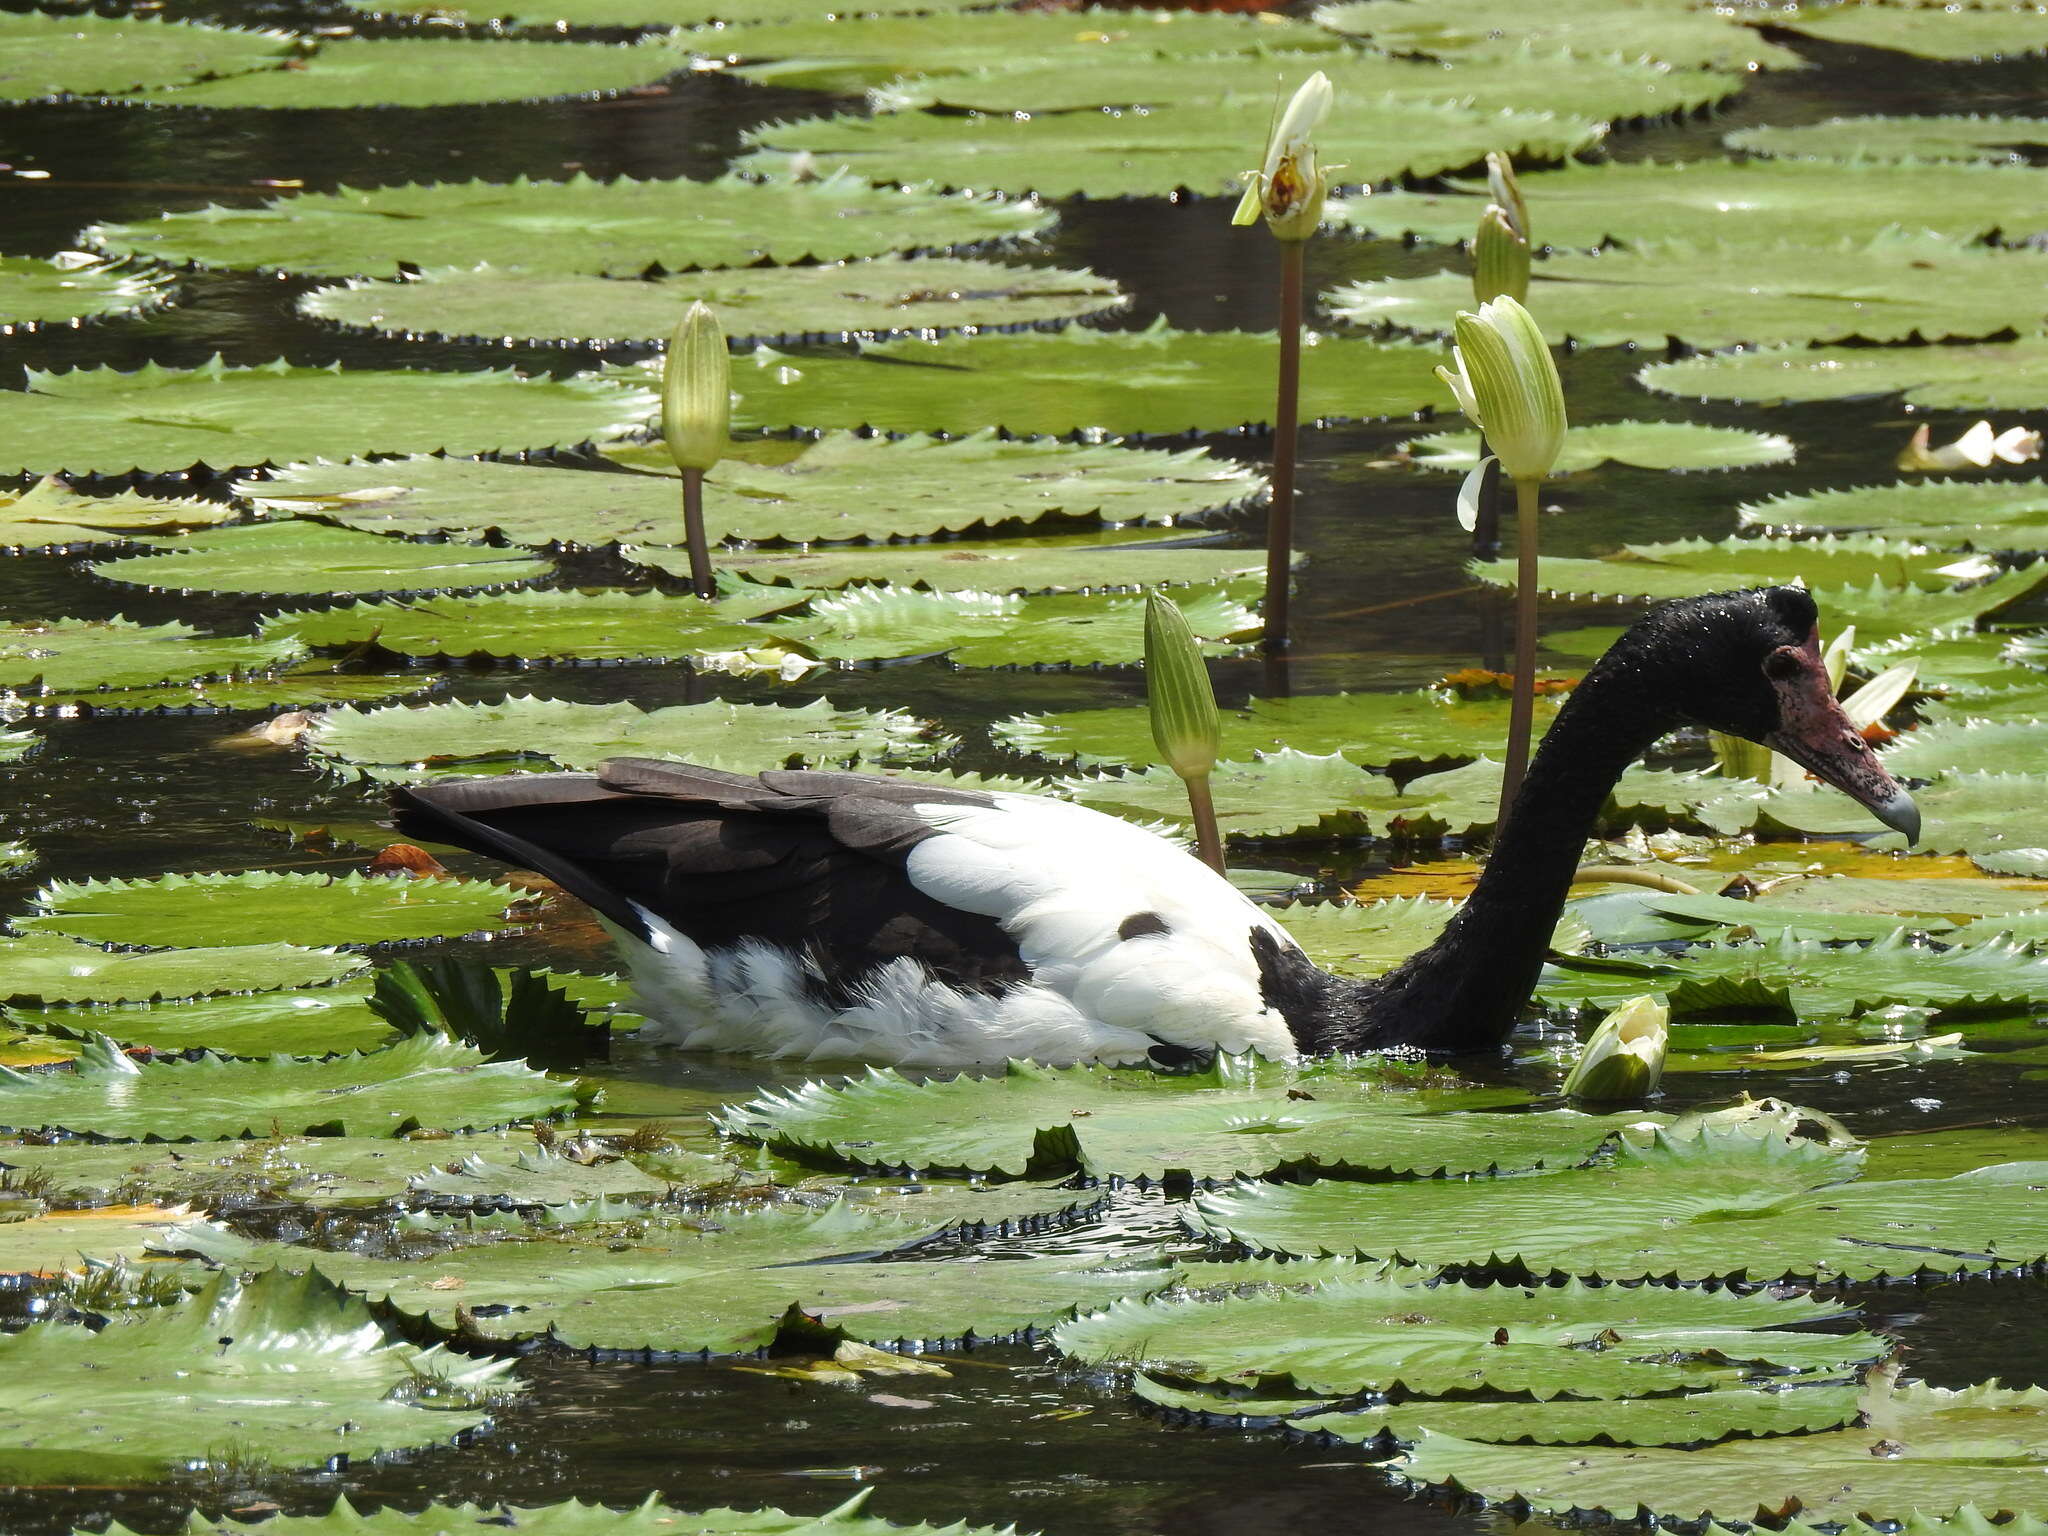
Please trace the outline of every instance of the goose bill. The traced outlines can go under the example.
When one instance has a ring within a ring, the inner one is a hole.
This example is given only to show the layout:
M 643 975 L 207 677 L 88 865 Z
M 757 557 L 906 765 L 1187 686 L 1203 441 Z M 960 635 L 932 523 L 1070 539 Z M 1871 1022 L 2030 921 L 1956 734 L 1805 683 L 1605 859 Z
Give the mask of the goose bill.
M 1909 845 L 1917 841 L 1921 817 L 1912 799 L 1889 773 L 1841 707 L 1829 685 L 1815 635 L 1802 650 L 1802 666 L 1794 675 L 1774 681 L 1780 704 L 1780 728 L 1765 736 L 1764 743 L 1867 808 L 1885 826 L 1904 835 Z

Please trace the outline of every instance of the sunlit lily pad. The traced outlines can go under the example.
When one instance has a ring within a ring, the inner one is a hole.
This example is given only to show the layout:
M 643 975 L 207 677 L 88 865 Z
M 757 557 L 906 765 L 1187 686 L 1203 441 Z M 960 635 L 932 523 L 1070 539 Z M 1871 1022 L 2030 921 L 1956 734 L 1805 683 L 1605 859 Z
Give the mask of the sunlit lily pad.
M 1834 240 L 1867 240 L 1898 223 L 1968 239 L 2012 228 L 2016 209 L 2032 206 L 2042 175 L 2025 167 L 1933 165 L 1850 165 L 1790 160 L 1759 162 L 1701 160 L 1672 164 L 1646 160 L 1585 164 L 1523 174 L 1519 182 L 1528 202 L 1533 235 L 1542 245 L 1590 250 L 1605 241 L 1739 242 L 1753 247 L 1777 240 L 1811 241 L 1819 229 Z M 1359 229 L 1387 236 L 1409 234 L 1447 244 L 1470 240 L 1487 201 L 1486 182 L 1482 179 L 1451 182 L 1450 191 L 1388 192 L 1344 203 L 1335 216 Z M 1751 269 L 1760 265 L 1754 253 L 1742 259 Z
M 346 0 L 354 9 L 380 16 L 418 16 L 438 20 L 451 18 L 475 24 L 512 23 L 524 27 L 693 27 L 715 22 L 729 26 L 810 19 L 821 14 L 817 0 L 445 0 Z M 863 0 L 860 11 L 922 13 L 981 8 L 986 0 Z
M 1802 348 L 1787 346 L 1721 356 L 1706 356 L 1649 365 L 1638 374 L 1638 381 L 1656 393 L 1768 405 L 1898 394 L 1906 404 L 1933 409 L 1980 411 L 2048 408 L 2048 338 L 2024 337 L 2019 340 L 1972 346 Z
M 102 1205 L 92 1210 L 69 1210 L 0 1221 L 0 1276 L 57 1276 L 85 1269 L 88 1259 L 104 1263 L 138 1260 L 148 1254 L 148 1243 L 189 1218 L 189 1210 L 182 1206 L 132 1205 Z M 17 1148 L 0 1145 L 0 1162 L 10 1162 Z
M 302 596 L 449 590 L 510 585 L 552 574 L 553 565 L 522 550 L 491 549 L 469 544 L 418 542 L 294 519 L 290 522 L 249 524 L 139 541 L 152 552 L 100 561 L 88 567 L 96 576 L 155 589 Z
M 1528 301 L 1551 343 L 1660 345 L 1672 338 L 1700 348 L 1785 341 L 1975 339 L 2016 328 L 2032 330 L 2048 319 L 2048 258 L 2034 251 L 1977 245 L 1928 233 L 1887 232 L 1871 239 L 1773 245 L 1642 241 L 1594 252 L 1563 251 L 1535 264 Z M 1460 270 L 1425 277 L 1391 278 L 1345 285 L 1323 297 L 1332 314 L 1353 323 L 1393 325 L 1412 332 L 1449 335 L 1455 313 L 1472 302 L 1471 278 Z
M 1318 965 L 1343 975 L 1368 976 L 1383 974 L 1436 939 L 1457 909 L 1458 902 L 1427 897 L 1401 897 L 1367 903 L 1335 902 L 1290 905 L 1274 909 L 1272 914 Z M 1551 947 L 1565 952 L 1582 947 L 1589 935 L 1583 923 L 1569 910 L 1558 921 Z
M 1982 764 L 1996 764 L 1999 773 L 2048 774 L 2048 731 L 2038 718 L 1996 720 L 1972 719 L 1967 704 L 1956 715 L 1924 723 L 1890 743 L 1883 757 L 1893 776 L 1932 779 L 1948 773 L 1968 772 Z
M 1134 595 L 1051 595 L 861 587 L 815 597 L 803 613 L 769 620 L 757 626 L 770 643 L 791 639 L 823 658 L 859 661 L 942 655 L 960 666 L 1135 664 L 1143 659 L 1145 599 Z M 1194 634 L 1213 652 L 1245 645 L 1258 636 L 1262 623 L 1237 588 L 1206 587 L 1177 598 Z
M 191 1250 L 239 1267 L 276 1263 L 310 1267 L 443 1329 L 510 1343 L 545 1336 L 566 1347 L 695 1354 L 747 1352 L 770 1344 L 793 1311 L 853 1338 L 884 1341 L 999 1336 L 1060 1321 L 1078 1309 L 1160 1290 L 1176 1278 L 1170 1267 L 1097 1267 L 1098 1259 L 1049 1257 L 948 1263 L 911 1258 L 856 1262 L 912 1248 L 932 1232 L 900 1218 L 837 1204 L 819 1209 L 785 1206 L 663 1222 L 567 1224 L 575 1208 L 564 1208 L 562 1224 L 515 1233 L 479 1233 L 472 1242 L 438 1247 L 411 1261 L 244 1241 L 219 1228 L 194 1227 L 161 1240 L 167 1251 Z
M 1913 792 L 1923 818 L 1923 834 L 1917 846 L 1928 852 L 1986 855 L 2017 849 L 2048 847 L 2048 775 L 1978 771 L 1951 773 Z M 1763 809 L 1773 824 L 1808 836 L 1871 831 L 1855 806 L 1838 795 L 1828 796 L 1812 785 L 1777 791 Z M 1872 841 L 1878 847 L 1904 847 L 1897 833 L 1885 833 Z
M 1271 92 L 1261 87 L 1225 101 L 1144 111 L 1114 109 L 1020 117 L 1005 113 L 963 119 L 947 113 L 913 112 L 812 119 L 751 129 L 746 139 L 757 148 L 741 165 L 776 174 L 800 153 L 874 179 L 1035 192 L 1047 196 L 1159 196 L 1183 188 L 1205 196 L 1235 195 L 1247 155 L 1265 136 L 1272 112 Z M 1346 180 L 1377 181 L 1406 175 L 1429 176 L 1473 166 L 1492 150 L 1523 160 L 1555 161 L 1591 147 L 1603 136 L 1604 124 L 1581 117 L 1532 112 L 1491 112 L 1454 104 L 1397 100 L 1387 104 L 1351 103 L 1317 134 L 1320 152 L 1347 163 Z
M 364 282 L 313 291 L 299 301 L 302 312 L 352 327 L 421 336 L 564 342 L 664 339 L 692 300 L 712 304 L 728 337 L 779 341 L 1042 325 L 1111 310 L 1128 302 L 1116 284 L 1087 272 L 941 257 L 885 257 L 852 263 L 695 272 L 652 280 L 530 273 L 508 268 L 435 268 L 405 282 Z
M 1654 544 L 1626 545 L 1615 554 L 1596 560 L 1545 556 L 1537 571 L 1543 593 L 1613 599 L 1662 600 L 1761 584 L 1801 581 L 1816 590 L 1876 583 L 1895 588 L 1918 587 L 1933 593 L 1954 585 L 1955 577 L 1941 572 L 1955 557 L 1906 542 L 1867 535 L 1809 540 L 1779 538 L 1683 539 Z M 1477 579 L 1512 589 L 1516 567 L 1508 562 L 1473 562 L 1468 568 Z M 1822 603 L 1823 620 L 1833 629 L 1846 622 Z
M 1200 1180 L 1309 1168 L 1422 1176 L 1563 1165 L 1588 1157 L 1624 1119 L 1564 1111 L 1503 1115 L 1449 1112 L 1512 1104 L 1519 1095 L 1464 1087 L 1409 1089 L 1367 1066 L 1328 1061 L 1289 1067 L 1250 1057 L 1224 1057 L 1192 1075 L 1164 1076 L 1146 1069 L 1050 1068 L 1013 1062 L 1002 1076 L 916 1083 L 889 1070 L 873 1070 L 841 1088 L 812 1082 L 724 1111 L 719 1124 L 729 1134 L 787 1151 L 854 1163 L 1023 1176 L 1075 1170 L 1097 1177 L 1179 1174 Z
M 711 702 L 644 711 L 627 701 L 601 705 L 513 696 L 495 704 L 452 703 L 370 710 L 340 709 L 326 712 L 304 743 L 317 760 L 333 765 L 375 765 L 380 777 L 420 779 L 553 767 L 590 768 L 612 756 L 672 757 L 745 772 L 798 765 L 839 767 L 929 757 L 949 745 L 923 722 L 896 710 L 838 709 L 822 698 L 800 705 Z
M 357 956 L 276 944 L 145 953 L 112 953 L 56 935 L 44 934 L 16 939 L 0 939 L 0 1001 L 30 1004 L 141 1002 L 317 986 L 367 971 L 367 963 Z
M 153 1483 L 233 1453 L 237 1467 L 320 1468 L 338 1454 L 369 1461 L 382 1452 L 443 1443 L 486 1422 L 488 1406 L 521 1390 L 508 1361 L 475 1359 L 407 1343 L 394 1325 L 320 1275 L 274 1272 L 246 1277 L 223 1272 L 185 1302 L 122 1316 L 100 1331 L 52 1323 L 0 1338 L 1 1475 L 14 1483 Z
M 571 444 L 633 429 L 655 408 L 652 394 L 595 378 L 527 379 L 509 370 L 472 372 L 372 371 L 293 367 L 284 362 L 229 368 L 217 359 L 194 369 L 166 369 L 150 363 L 130 374 L 106 367 L 28 373 L 28 392 L 0 392 L 0 425 L 14 447 L 0 463 L 8 472 L 173 470 L 199 463 L 225 468 L 357 452 L 475 452 Z
M 1320 7 L 1313 15 L 1317 23 L 1393 53 L 1421 53 L 1459 64 L 1473 57 L 1492 57 L 1521 45 L 1567 49 L 1599 58 L 1617 52 L 1650 57 L 1679 68 L 1799 68 L 1800 56 L 1715 11 L 1696 11 L 1656 0 L 1552 0 L 1540 12 L 1523 12 L 1499 0 L 1432 0 L 1418 7 L 1410 0 L 1352 0 Z
M 390 1044 L 396 1032 L 367 1006 L 368 980 L 359 978 L 333 986 L 103 1008 L 11 1008 L 4 1017 L 15 1025 L 72 1039 L 102 1032 L 125 1046 L 136 1045 L 171 1051 L 201 1048 L 239 1057 L 281 1053 L 311 1056 L 338 1051 L 370 1050 Z
M 166 534 L 221 523 L 236 515 L 230 504 L 187 498 L 156 498 L 123 492 L 108 496 L 84 496 L 56 477 L 45 477 L 18 494 L 0 490 L 0 548 L 27 551 L 47 551 L 83 545 L 116 545 L 141 536 Z
M 1551 473 L 1567 474 L 1596 469 L 1610 462 L 1652 470 L 1721 470 L 1788 462 L 1795 456 L 1794 443 L 1782 435 L 1684 422 L 1625 421 L 1570 427 Z M 1400 445 L 1417 467 L 1466 473 L 1478 464 L 1479 433 L 1447 430 L 1415 439 Z
M 578 1102 L 574 1088 L 512 1062 L 490 1062 L 474 1048 L 438 1033 L 421 1033 L 379 1051 L 314 1060 L 280 1055 L 251 1060 L 207 1056 L 139 1065 L 104 1036 L 85 1042 L 72 1071 L 23 1075 L 0 1067 L 0 1123 L 19 1130 L 60 1130 L 118 1140 L 209 1140 L 273 1134 L 394 1135 L 421 1125 L 453 1130 L 501 1125 L 517 1119 L 560 1114 Z
M 543 271 L 630 276 L 658 264 L 673 270 L 840 259 L 1026 237 L 1047 228 L 1054 216 L 1031 202 L 909 188 L 876 188 L 851 174 L 761 183 L 732 175 L 715 181 L 593 180 L 580 174 L 566 181 L 458 182 L 415 184 L 299 195 L 254 208 L 211 206 L 142 223 L 94 226 L 85 237 L 97 247 L 169 261 L 341 277 L 398 275 L 401 267 L 491 264 Z
M 919 587 L 938 592 L 1085 592 L 1108 589 L 1263 580 L 1267 560 L 1265 550 L 1217 546 L 1168 547 L 1172 534 L 1143 526 L 1089 533 L 986 540 L 940 540 L 912 545 L 856 545 L 835 548 L 745 553 L 722 557 L 720 562 L 753 581 L 825 589 L 869 583 Z M 621 551 L 626 558 L 680 576 L 687 574 L 687 553 L 672 546 L 629 546 Z
M 1391 779 L 1362 769 L 1336 753 L 1316 755 L 1285 748 L 1247 761 L 1220 763 L 1210 778 L 1219 827 L 1226 837 L 1269 838 L 1364 836 L 1382 827 L 1399 799 Z M 1056 783 L 1056 792 L 1089 808 L 1142 822 L 1165 821 L 1184 828 L 1193 826 L 1185 785 L 1169 767 L 1155 766 L 1112 775 L 1070 778 Z
M 727 457 L 706 476 L 706 521 L 711 537 L 805 542 L 916 536 L 1052 518 L 1165 523 L 1250 499 L 1263 485 L 1257 471 L 1199 449 L 1168 451 L 1001 438 L 991 429 L 949 442 L 922 435 L 893 439 L 833 431 L 781 463 L 758 464 Z M 239 481 L 237 490 L 268 512 L 300 512 L 369 531 L 482 539 L 488 535 L 527 545 L 682 544 L 681 491 L 672 464 L 660 475 L 606 474 L 432 457 L 391 462 L 295 465 L 264 481 Z
M 282 33 L 229 30 L 191 22 L 141 18 L 107 19 L 91 13 L 56 14 L 31 11 L 0 15 L 0 100 L 27 101 L 67 96 L 120 96 L 155 87 L 276 67 L 291 48 L 291 40 Z
M 136 93 L 131 99 L 157 106 L 281 109 L 442 106 L 614 95 L 650 85 L 687 67 L 687 59 L 662 38 L 612 45 L 475 38 L 326 38 L 295 53 L 288 65 L 207 80 L 169 83 Z
M 856 356 L 825 354 L 794 356 L 761 349 L 735 369 L 734 382 L 754 417 L 765 426 L 872 427 L 884 430 L 969 432 L 997 425 L 1016 433 L 1061 434 L 1082 428 L 1160 435 L 1226 430 L 1264 421 L 1273 404 L 1270 375 L 1276 343 L 1271 334 L 1173 331 L 1161 324 L 1142 332 L 1108 332 L 1076 327 L 1055 335 L 1027 334 L 877 343 Z M 1303 351 L 1302 417 L 1352 419 L 1403 415 L 1452 403 L 1433 370 L 1443 357 L 1434 347 L 1321 338 Z
M 181 622 L 145 626 L 118 618 L 107 620 L 18 621 L 0 628 L 0 689 L 26 696 L 146 687 L 205 678 L 225 678 L 274 668 L 303 653 L 302 647 L 292 640 L 248 637 L 206 637 Z
M 1946 5 L 1910 4 L 1853 4 L 1798 10 L 1770 16 L 1770 23 L 1827 41 L 1898 51 L 1921 59 L 1967 61 L 2017 58 L 2048 51 L 2048 15 L 2027 4 Z
M 82 320 L 135 314 L 168 302 L 168 284 L 164 278 L 140 273 L 124 273 L 102 264 L 67 266 L 40 258 L 0 256 L 0 334 L 27 331 L 46 324 L 75 323 Z
M 1761 1282 L 1786 1276 L 1835 1280 L 1974 1272 L 2026 1264 L 2048 1252 L 2048 1170 L 2042 1163 L 2007 1163 L 1946 1179 L 1846 1182 L 1858 1168 L 1856 1155 L 1733 1128 L 1679 1135 L 1656 1131 L 1646 1144 L 1623 1143 L 1610 1165 L 1560 1169 L 1525 1178 L 1458 1183 L 1321 1181 L 1305 1185 L 1242 1184 L 1196 1197 L 1189 1223 L 1205 1235 L 1262 1250 L 1307 1254 L 1397 1255 L 1417 1263 L 1509 1267 L 1614 1280 L 1738 1276 Z
M 1743 525 L 1788 531 L 1872 532 L 1903 539 L 1921 539 L 1953 547 L 1962 543 L 1997 551 L 2048 548 L 2048 495 L 2036 481 L 1932 479 L 1785 495 L 1740 507 L 1738 514 Z
M 262 870 L 245 873 L 170 874 L 150 880 L 56 881 L 37 892 L 37 914 L 12 919 L 16 932 L 55 932 L 94 943 L 165 948 L 284 943 L 309 946 L 368 945 L 493 932 L 518 922 L 516 911 L 538 904 L 532 893 L 511 886 L 452 877 L 420 879 Z
M 2027 163 L 2027 151 L 2048 148 L 2048 119 L 1973 114 L 1941 116 L 1858 116 L 1792 126 L 1765 125 L 1741 129 L 1723 136 L 1729 149 L 1776 157 L 1846 161 L 1938 161 Z
M 42 737 L 33 731 L 0 730 L 0 765 L 10 765 L 19 762 L 31 754 L 42 743 Z

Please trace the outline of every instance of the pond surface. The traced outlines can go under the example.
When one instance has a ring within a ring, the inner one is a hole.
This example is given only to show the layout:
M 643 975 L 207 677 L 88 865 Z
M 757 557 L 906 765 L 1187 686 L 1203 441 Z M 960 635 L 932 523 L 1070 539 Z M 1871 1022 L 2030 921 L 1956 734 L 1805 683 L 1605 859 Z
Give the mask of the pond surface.
M 597 1362 L 542 1352 L 520 1365 L 532 1389 L 470 1446 L 304 1476 L 216 1477 L 154 1489 L 0 1489 L 0 1529 L 31 1536 L 117 1519 L 139 1530 L 171 1530 L 191 1505 L 314 1512 L 331 1502 L 637 1500 L 657 1490 L 682 1507 L 767 1504 L 818 1512 L 872 1483 L 871 1512 L 899 1521 L 1007 1523 L 1074 1536 L 1146 1531 L 1275 1533 L 1324 1528 L 1423 1533 L 1514 1522 L 1403 1495 L 1351 1449 L 1163 1425 L 1108 1384 L 1024 1344 L 975 1349 L 942 1388 L 825 1388 L 703 1363 Z M 277 183 L 332 187 L 475 177 L 708 177 L 722 170 L 748 125 L 825 110 L 829 99 L 704 74 L 616 100 L 430 111 L 204 112 L 58 105 L 0 108 L 7 253 L 56 253 L 86 224 L 269 197 Z M 0 884 L 0 910 L 20 911 L 44 877 L 121 877 L 197 868 L 348 869 L 360 859 L 293 848 L 255 821 L 364 815 L 364 791 L 312 772 L 296 754 L 235 744 L 253 715 L 51 720 L 48 749 L 7 778 L 0 837 L 32 838 L 42 865 Z M 1297 537 L 1310 556 L 1296 602 L 1297 648 L 1286 661 L 1228 660 L 1214 669 L 1226 705 L 1256 692 L 1415 688 L 1456 667 L 1500 660 L 1501 608 L 1467 579 L 1447 479 L 1382 467 L 1412 422 L 1305 432 Z M 1729 476 L 1606 468 L 1547 495 L 1546 552 L 1598 556 L 1623 542 L 1732 532 L 1736 501 L 1879 479 L 1917 417 L 1856 401 L 1784 413 L 1680 403 L 1636 388 L 1637 351 L 1583 349 L 1563 361 L 1567 393 L 1578 419 L 1663 418 L 1793 432 L 1797 461 Z M 243 274 L 189 273 L 178 305 L 156 316 L 0 340 L 0 386 L 20 388 L 23 368 L 270 361 L 376 367 L 515 367 L 566 374 L 637 352 L 414 342 L 333 331 L 293 312 L 304 282 Z M 1231 229 L 1218 201 L 1075 201 L 1034 257 L 1113 276 L 1135 299 L 1113 326 L 1266 329 L 1276 258 L 1264 234 Z M 1862 113 L 2021 112 L 2040 107 L 2040 62 L 1950 67 L 1802 41 L 1816 69 L 1763 77 L 1721 114 L 1614 135 L 1614 158 L 1707 156 L 1729 128 Z M 1914 1373 L 1939 1384 L 2048 1384 L 2048 1294 L 2036 1278 L 1856 1290 L 1866 1325 L 1897 1332 Z M 1862 1135 L 2015 1121 L 2047 1125 L 2036 1088 L 2008 1070 L 1943 1063 L 1773 1075 L 1767 1090 L 1837 1114 Z M 928 662 L 821 674 L 833 702 L 910 709 L 977 743 L 987 722 L 1018 712 L 1132 702 L 1143 696 L 1136 670 L 975 672 Z M 0 614 L 192 620 L 228 633 L 266 611 L 261 601 L 138 594 L 86 574 L 71 556 L 0 560 Z M 476 667 L 455 670 L 446 697 L 485 700 L 524 690 L 583 701 L 791 698 L 779 684 L 693 677 L 679 667 Z M 683 1114 L 803 1075 L 745 1062 L 706 1063 L 625 1045 L 609 1068 L 619 1113 Z M 1333 237 L 1310 248 L 1311 285 L 1436 270 L 1429 249 Z M 1130 1189 L 1063 1243 L 1104 1250 L 1172 1231 L 1170 1200 Z M 508 961 L 598 964 L 595 933 L 569 921 L 495 947 Z M 1320 878 L 1373 881 L 1386 869 L 1371 849 L 1313 849 L 1260 858 Z M 1727 1097 L 1741 1081 L 1701 1072 L 1672 1080 L 1667 1108 Z M 249 5 L 175 13 L 303 23 L 302 9 Z M 1206 440 L 1214 452 L 1263 462 L 1264 439 L 1226 434 Z M 1546 628 L 1618 620 L 1619 610 L 1554 607 Z M 954 766 L 995 771 L 1014 761 L 971 743 Z M 567 570 L 617 582 L 621 572 L 593 554 Z M 1953 437 L 1970 418 L 1935 414 L 1934 439 Z M 919 1406 L 876 1404 L 881 1389 Z

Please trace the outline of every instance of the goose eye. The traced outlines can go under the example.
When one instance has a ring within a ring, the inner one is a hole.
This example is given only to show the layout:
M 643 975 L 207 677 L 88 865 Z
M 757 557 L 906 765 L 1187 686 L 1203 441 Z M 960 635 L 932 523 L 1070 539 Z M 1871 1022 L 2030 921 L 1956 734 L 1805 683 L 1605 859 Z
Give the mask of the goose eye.
M 1800 650 L 1790 646 L 1784 646 L 1773 651 L 1763 660 L 1762 669 L 1766 677 L 1774 681 L 1786 681 L 1796 676 L 1804 670 L 1805 659 Z

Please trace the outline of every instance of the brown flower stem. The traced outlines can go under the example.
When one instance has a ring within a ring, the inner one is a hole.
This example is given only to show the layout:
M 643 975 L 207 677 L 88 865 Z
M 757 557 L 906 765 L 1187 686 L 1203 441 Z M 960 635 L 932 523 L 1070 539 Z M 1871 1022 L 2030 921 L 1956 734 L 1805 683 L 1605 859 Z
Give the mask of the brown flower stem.
M 1195 827 L 1198 857 L 1220 875 L 1228 873 L 1208 775 L 1184 779 Z
M 692 592 L 700 599 L 710 599 L 716 596 L 716 586 L 706 538 L 703 508 L 703 470 L 691 468 L 682 470 L 686 542 Z
M 1515 483 L 1517 515 L 1517 575 L 1515 599 L 1515 665 L 1501 799 L 1495 837 L 1507 824 L 1511 807 L 1522 781 L 1532 732 L 1537 634 L 1538 481 L 1518 479 Z
M 1271 499 L 1268 519 L 1264 643 L 1268 649 L 1284 649 L 1290 638 L 1291 567 L 1302 333 L 1305 241 L 1281 241 L 1280 345 L 1272 456 Z

